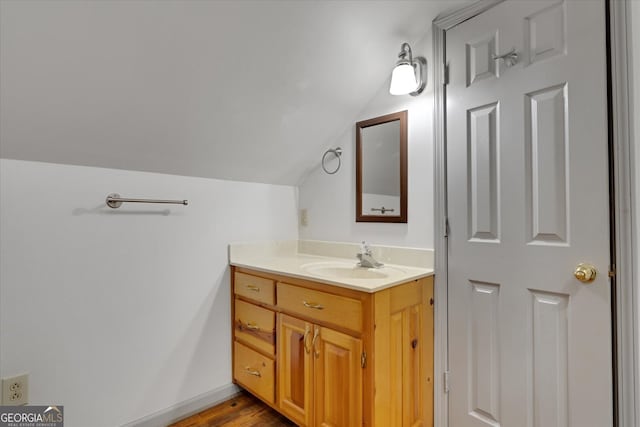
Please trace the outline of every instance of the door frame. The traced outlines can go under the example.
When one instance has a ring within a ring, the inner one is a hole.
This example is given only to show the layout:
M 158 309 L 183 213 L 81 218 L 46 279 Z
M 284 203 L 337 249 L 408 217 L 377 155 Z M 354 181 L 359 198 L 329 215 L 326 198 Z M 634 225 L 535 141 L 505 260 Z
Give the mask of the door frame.
M 633 427 L 640 424 L 640 385 L 637 324 L 639 287 L 635 280 L 639 272 L 635 258 L 637 245 L 633 215 L 635 211 L 635 185 L 633 179 L 636 172 L 633 160 L 631 98 L 631 51 L 630 0 L 606 0 L 608 119 L 610 236 L 612 303 L 613 373 L 614 427 Z M 435 256 L 435 293 L 434 415 L 434 426 L 448 426 L 448 289 L 447 266 L 448 246 L 446 156 L 446 74 L 445 53 L 446 31 L 500 3 L 505 0 L 480 0 L 472 4 L 439 15 L 433 22 L 434 87 L 433 132 L 435 152 L 434 164 Z

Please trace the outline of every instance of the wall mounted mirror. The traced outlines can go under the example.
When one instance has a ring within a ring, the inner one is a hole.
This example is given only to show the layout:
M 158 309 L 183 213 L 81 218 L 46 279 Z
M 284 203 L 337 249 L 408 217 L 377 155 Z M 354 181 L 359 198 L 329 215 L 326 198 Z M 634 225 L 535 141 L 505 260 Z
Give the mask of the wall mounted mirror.
M 386 222 L 407 223 L 407 110 L 362 121 L 356 123 L 356 222 Z

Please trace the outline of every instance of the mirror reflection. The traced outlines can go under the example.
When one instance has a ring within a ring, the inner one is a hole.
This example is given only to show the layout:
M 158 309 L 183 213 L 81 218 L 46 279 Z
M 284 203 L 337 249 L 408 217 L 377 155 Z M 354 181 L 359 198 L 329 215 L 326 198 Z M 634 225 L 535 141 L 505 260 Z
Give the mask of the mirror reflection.
M 356 184 L 357 190 L 356 199 L 356 222 L 407 222 L 407 199 L 406 192 L 407 172 L 406 168 L 407 160 L 407 111 L 395 113 L 359 122 L 356 125 Z

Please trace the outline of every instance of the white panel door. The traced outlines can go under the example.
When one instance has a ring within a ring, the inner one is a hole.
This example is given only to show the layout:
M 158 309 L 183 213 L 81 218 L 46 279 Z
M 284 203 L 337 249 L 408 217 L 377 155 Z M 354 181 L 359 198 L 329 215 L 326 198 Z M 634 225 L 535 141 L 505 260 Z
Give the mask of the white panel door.
M 450 426 L 561 427 L 604 427 L 612 425 L 612 359 L 609 263 L 607 128 L 604 0 L 515 0 L 502 3 L 446 32 L 446 50 L 450 81 L 446 88 L 449 243 L 448 265 L 449 283 Z M 574 277 L 574 270 L 581 261 L 596 266 L 598 273 L 594 282 L 585 285 Z M 519 57 L 514 66 L 492 56 L 510 52 L 514 47 Z

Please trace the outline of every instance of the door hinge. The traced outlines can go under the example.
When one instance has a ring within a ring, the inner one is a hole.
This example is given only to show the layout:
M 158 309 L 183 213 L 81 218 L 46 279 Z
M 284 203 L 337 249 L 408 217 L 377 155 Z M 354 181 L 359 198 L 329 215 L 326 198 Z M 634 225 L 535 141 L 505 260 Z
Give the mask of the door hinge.
M 445 371 L 443 375 L 444 377 L 443 386 L 444 384 L 444 391 L 445 393 L 449 393 L 449 371 Z
M 611 265 L 608 272 L 608 277 L 612 278 L 616 276 L 616 267 L 615 265 Z
M 450 226 L 448 218 L 445 218 L 445 224 L 444 237 L 447 238 L 449 237 L 450 230 Z
M 367 367 L 366 366 L 367 357 L 366 352 L 362 352 L 361 357 L 361 367 L 363 368 Z
M 448 85 L 449 83 L 449 64 L 443 64 L 443 79 L 444 85 Z

